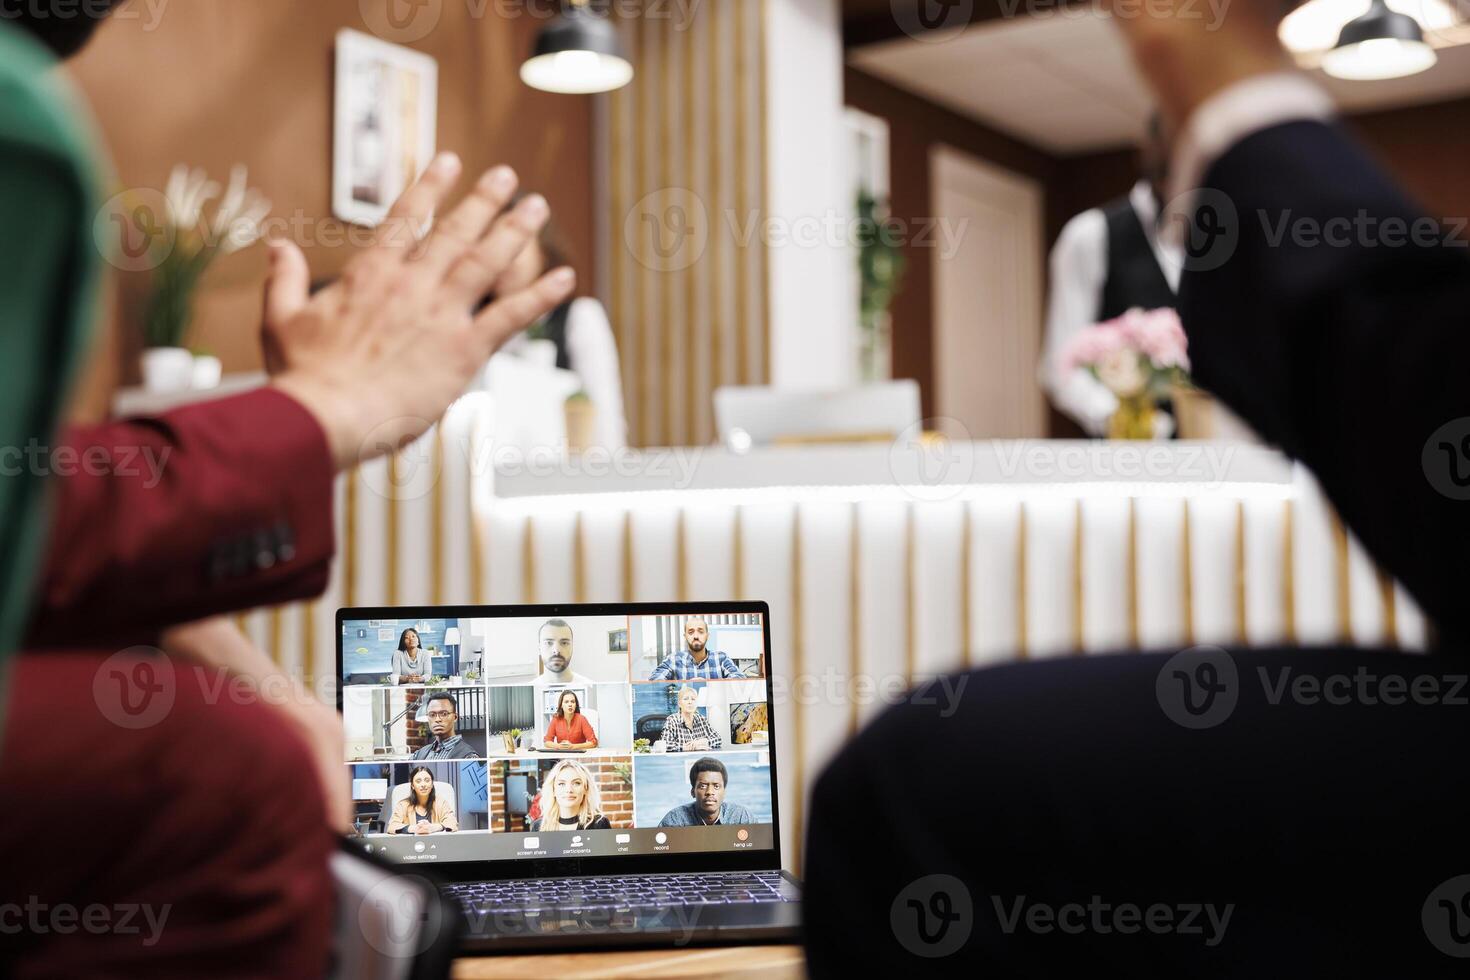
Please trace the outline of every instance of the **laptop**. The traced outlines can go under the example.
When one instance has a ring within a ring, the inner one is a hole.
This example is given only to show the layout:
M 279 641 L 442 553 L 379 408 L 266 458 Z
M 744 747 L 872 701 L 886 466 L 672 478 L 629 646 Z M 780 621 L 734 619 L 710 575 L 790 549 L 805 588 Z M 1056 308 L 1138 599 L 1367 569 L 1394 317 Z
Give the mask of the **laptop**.
M 768 606 L 763 602 L 343 608 L 337 612 L 339 697 L 345 733 L 344 762 L 354 798 L 355 831 L 348 844 L 387 865 L 434 880 L 464 911 L 461 948 L 472 952 L 793 941 L 800 935 L 800 888 L 782 866 Z
M 818 443 L 890 442 L 902 432 L 918 425 L 922 418 L 919 385 L 911 380 L 899 380 L 834 390 L 779 390 L 763 386 L 721 387 L 714 393 L 714 412 L 721 443 L 736 452 L 767 445 L 806 445 Z

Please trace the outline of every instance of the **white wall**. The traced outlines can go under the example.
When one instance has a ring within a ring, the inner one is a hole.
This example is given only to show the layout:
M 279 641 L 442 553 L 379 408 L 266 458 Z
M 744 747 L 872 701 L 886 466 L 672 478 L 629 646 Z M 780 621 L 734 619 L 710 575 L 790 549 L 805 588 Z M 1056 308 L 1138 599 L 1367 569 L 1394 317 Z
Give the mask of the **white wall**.
M 855 326 L 857 305 L 850 265 L 854 258 L 844 242 L 852 211 L 843 112 L 843 57 L 839 0 L 766 0 L 766 14 L 767 225 L 772 236 L 769 251 L 772 385 L 787 388 L 837 387 L 851 384 L 856 376 Z

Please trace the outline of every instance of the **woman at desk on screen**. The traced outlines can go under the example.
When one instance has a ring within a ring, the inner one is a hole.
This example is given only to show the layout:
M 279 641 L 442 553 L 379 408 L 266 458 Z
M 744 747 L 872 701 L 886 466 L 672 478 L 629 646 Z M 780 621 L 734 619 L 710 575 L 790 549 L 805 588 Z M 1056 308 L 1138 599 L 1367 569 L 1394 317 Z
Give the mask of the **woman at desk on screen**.
M 579 697 L 572 690 L 564 690 L 558 700 L 558 709 L 547 728 L 543 742 L 546 749 L 575 749 L 582 750 L 595 748 L 598 743 L 595 733 L 590 723 L 580 710 Z
M 416 630 L 410 627 L 405 629 L 401 634 L 398 646 L 392 658 L 391 683 L 395 685 L 423 683 L 430 675 L 431 671 L 430 655 L 421 647 L 419 635 Z
M 452 808 L 442 799 L 436 797 L 435 781 L 431 771 L 427 767 L 419 766 L 412 769 L 408 796 L 396 804 L 386 829 L 389 834 L 412 834 L 419 835 L 458 830 L 457 818 Z
M 569 299 L 525 332 L 514 337 L 504 345 L 501 351 L 530 359 L 535 357 L 533 340 L 550 341 L 555 349 L 555 367 L 574 372 L 595 412 L 590 443 L 611 451 L 626 447 L 626 427 L 618 351 L 607 313 L 597 299 L 585 296 Z M 512 292 L 530 285 L 548 270 L 569 264 L 559 233 L 549 221 L 536 239 L 529 243 L 497 283 L 499 291 Z M 518 193 L 505 209 L 514 208 L 525 195 Z M 483 299 L 482 308 L 493 300 L 493 294 Z
M 612 826 L 600 808 L 600 796 L 596 780 L 586 766 L 574 759 L 563 759 L 550 770 L 543 783 L 541 818 L 534 829 L 539 832 L 608 829 Z

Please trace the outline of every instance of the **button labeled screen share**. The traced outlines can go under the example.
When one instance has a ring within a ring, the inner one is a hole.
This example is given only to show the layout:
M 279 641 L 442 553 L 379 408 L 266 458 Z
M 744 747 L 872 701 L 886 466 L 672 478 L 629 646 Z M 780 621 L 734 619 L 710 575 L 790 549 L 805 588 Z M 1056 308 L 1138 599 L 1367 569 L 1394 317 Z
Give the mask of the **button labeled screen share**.
M 528 849 L 536 849 L 540 847 L 539 837 L 525 837 L 523 840 L 523 848 Z

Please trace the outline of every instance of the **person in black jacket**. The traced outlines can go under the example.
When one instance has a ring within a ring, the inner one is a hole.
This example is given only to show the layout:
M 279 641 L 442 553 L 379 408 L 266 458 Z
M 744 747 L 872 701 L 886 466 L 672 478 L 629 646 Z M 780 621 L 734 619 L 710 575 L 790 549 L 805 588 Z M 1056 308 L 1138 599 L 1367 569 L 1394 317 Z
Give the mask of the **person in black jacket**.
M 1439 629 L 1433 656 L 1356 649 L 1192 650 L 1007 665 L 936 686 L 881 716 L 837 755 L 812 792 L 804 901 L 810 974 L 901 975 L 916 968 L 988 976 L 1462 976 L 1470 953 L 1470 795 L 1462 764 L 1470 735 L 1470 686 L 1457 598 L 1470 587 L 1465 543 L 1470 537 L 1470 389 L 1459 378 L 1470 353 L 1470 255 L 1400 191 L 1333 120 L 1330 100 L 1291 69 L 1274 35 L 1281 7 L 1269 0 L 1236 0 L 1216 30 L 1164 1 L 1165 12 L 1115 18 L 1166 114 L 1179 130 L 1170 194 L 1188 202 L 1175 218 L 1186 252 L 1179 302 L 1197 377 L 1263 435 L 1309 466 L 1372 555 L 1407 586 Z M 922 808 L 891 778 L 940 789 Z M 914 751 L 921 744 L 967 746 L 961 755 Z

